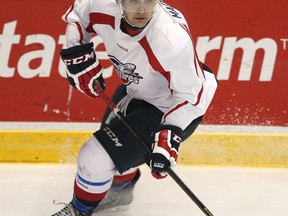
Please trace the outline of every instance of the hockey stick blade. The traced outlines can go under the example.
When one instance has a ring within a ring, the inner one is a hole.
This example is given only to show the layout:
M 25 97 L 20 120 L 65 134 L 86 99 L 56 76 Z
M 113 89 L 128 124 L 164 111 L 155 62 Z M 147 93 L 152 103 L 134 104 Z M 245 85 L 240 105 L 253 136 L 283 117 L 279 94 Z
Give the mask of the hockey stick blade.
M 102 99 L 112 111 L 119 119 L 139 141 L 143 143 L 143 145 L 147 147 L 147 149 L 149 145 L 137 130 L 130 124 L 128 120 L 112 101 L 105 93 L 98 82 L 96 81 L 94 84 L 94 88 L 95 90 Z M 209 210 L 196 196 L 180 178 L 169 166 L 167 172 L 170 176 L 182 189 L 190 198 L 202 211 L 206 216 L 213 216 L 213 215 Z M 149 151 L 151 151 L 150 148 Z

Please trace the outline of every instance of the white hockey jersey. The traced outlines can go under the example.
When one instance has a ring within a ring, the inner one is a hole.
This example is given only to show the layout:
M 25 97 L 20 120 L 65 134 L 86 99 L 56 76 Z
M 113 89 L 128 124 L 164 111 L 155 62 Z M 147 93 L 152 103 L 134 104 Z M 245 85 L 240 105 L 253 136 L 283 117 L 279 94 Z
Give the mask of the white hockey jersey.
M 189 30 L 185 19 L 179 11 L 165 4 L 158 5 L 151 20 L 141 33 L 133 37 L 123 32 L 120 28 L 120 24 L 122 16 L 122 12 L 115 0 L 76 0 L 73 5 L 62 17 L 68 24 L 66 35 L 68 47 L 90 42 L 90 37 L 91 33 L 96 33 L 103 38 L 106 51 L 120 78 L 127 87 L 127 93 L 133 98 L 144 100 L 157 107 L 165 113 L 162 123 L 177 126 L 184 130 L 193 120 L 205 113 L 213 97 L 217 87 L 217 83 L 214 75 L 208 72 L 204 71 L 197 57 Z

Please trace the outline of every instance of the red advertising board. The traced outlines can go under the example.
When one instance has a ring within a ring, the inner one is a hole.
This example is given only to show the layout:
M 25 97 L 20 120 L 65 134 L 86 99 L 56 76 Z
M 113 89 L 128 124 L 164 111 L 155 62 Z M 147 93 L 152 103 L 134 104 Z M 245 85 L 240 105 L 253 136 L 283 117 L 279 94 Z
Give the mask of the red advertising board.
M 219 81 L 219 86 L 214 100 L 204 119 L 203 124 L 246 125 L 259 125 L 288 126 L 288 21 L 287 12 L 288 2 L 284 0 L 251 1 L 247 0 L 236 2 L 225 0 L 214 1 L 210 0 L 194 1 L 181 0 L 175 1 L 169 0 L 165 2 L 181 10 L 187 18 L 199 56 L 215 73 Z M 31 0 L 21 1 L 13 0 L 7 1 L 1 0 L 0 19 L 0 121 L 86 122 L 99 122 L 105 109 L 105 104 L 99 99 L 91 99 L 72 89 L 65 78 L 65 68 L 59 57 L 59 53 L 65 43 L 65 23 L 61 20 L 61 16 L 74 1 L 68 0 Z M 105 69 L 105 73 L 107 85 L 107 94 L 111 95 L 116 87 L 120 82 L 107 57 L 101 38 L 96 36 L 92 39 L 96 45 L 97 55 Z

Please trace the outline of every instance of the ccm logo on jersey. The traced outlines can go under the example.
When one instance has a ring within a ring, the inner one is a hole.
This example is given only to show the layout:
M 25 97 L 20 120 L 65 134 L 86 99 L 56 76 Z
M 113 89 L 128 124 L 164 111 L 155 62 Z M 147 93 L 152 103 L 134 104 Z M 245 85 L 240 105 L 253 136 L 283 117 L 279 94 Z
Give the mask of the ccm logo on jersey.
M 74 58 L 68 59 L 63 59 L 64 63 L 68 66 L 69 65 L 75 65 L 80 64 L 87 61 L 91 59 L 95 59 L 94 52 L 93 50 L 90 54 L 88 53 L 84 55 Z
M 107 132 L 106 133 L 111 139 L 115 144 L 117 147 L 121 147 L 123 146 L 122 142 L 121 144 L 117 136 L 113 133 L 109 127 L 105 127 L 104 129 L 103 127 L 103 131 Z

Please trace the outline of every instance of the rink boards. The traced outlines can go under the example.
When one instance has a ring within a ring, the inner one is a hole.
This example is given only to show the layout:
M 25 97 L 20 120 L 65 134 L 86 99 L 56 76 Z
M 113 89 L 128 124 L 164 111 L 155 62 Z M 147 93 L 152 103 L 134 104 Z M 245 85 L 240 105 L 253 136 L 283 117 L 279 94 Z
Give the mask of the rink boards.
M 181 145 L 178 161 L 179 164 L 196 165 L 223 166 L 265 167 L 288 167 L 288 134 L 283 134 L 231 133 L 222 133 L 196 132 Z M 77 154 L 81 146 L 91 135 L 93 131 L 43 130 L 0 130 L 0 162 L 39 163 L 76 163 Z

